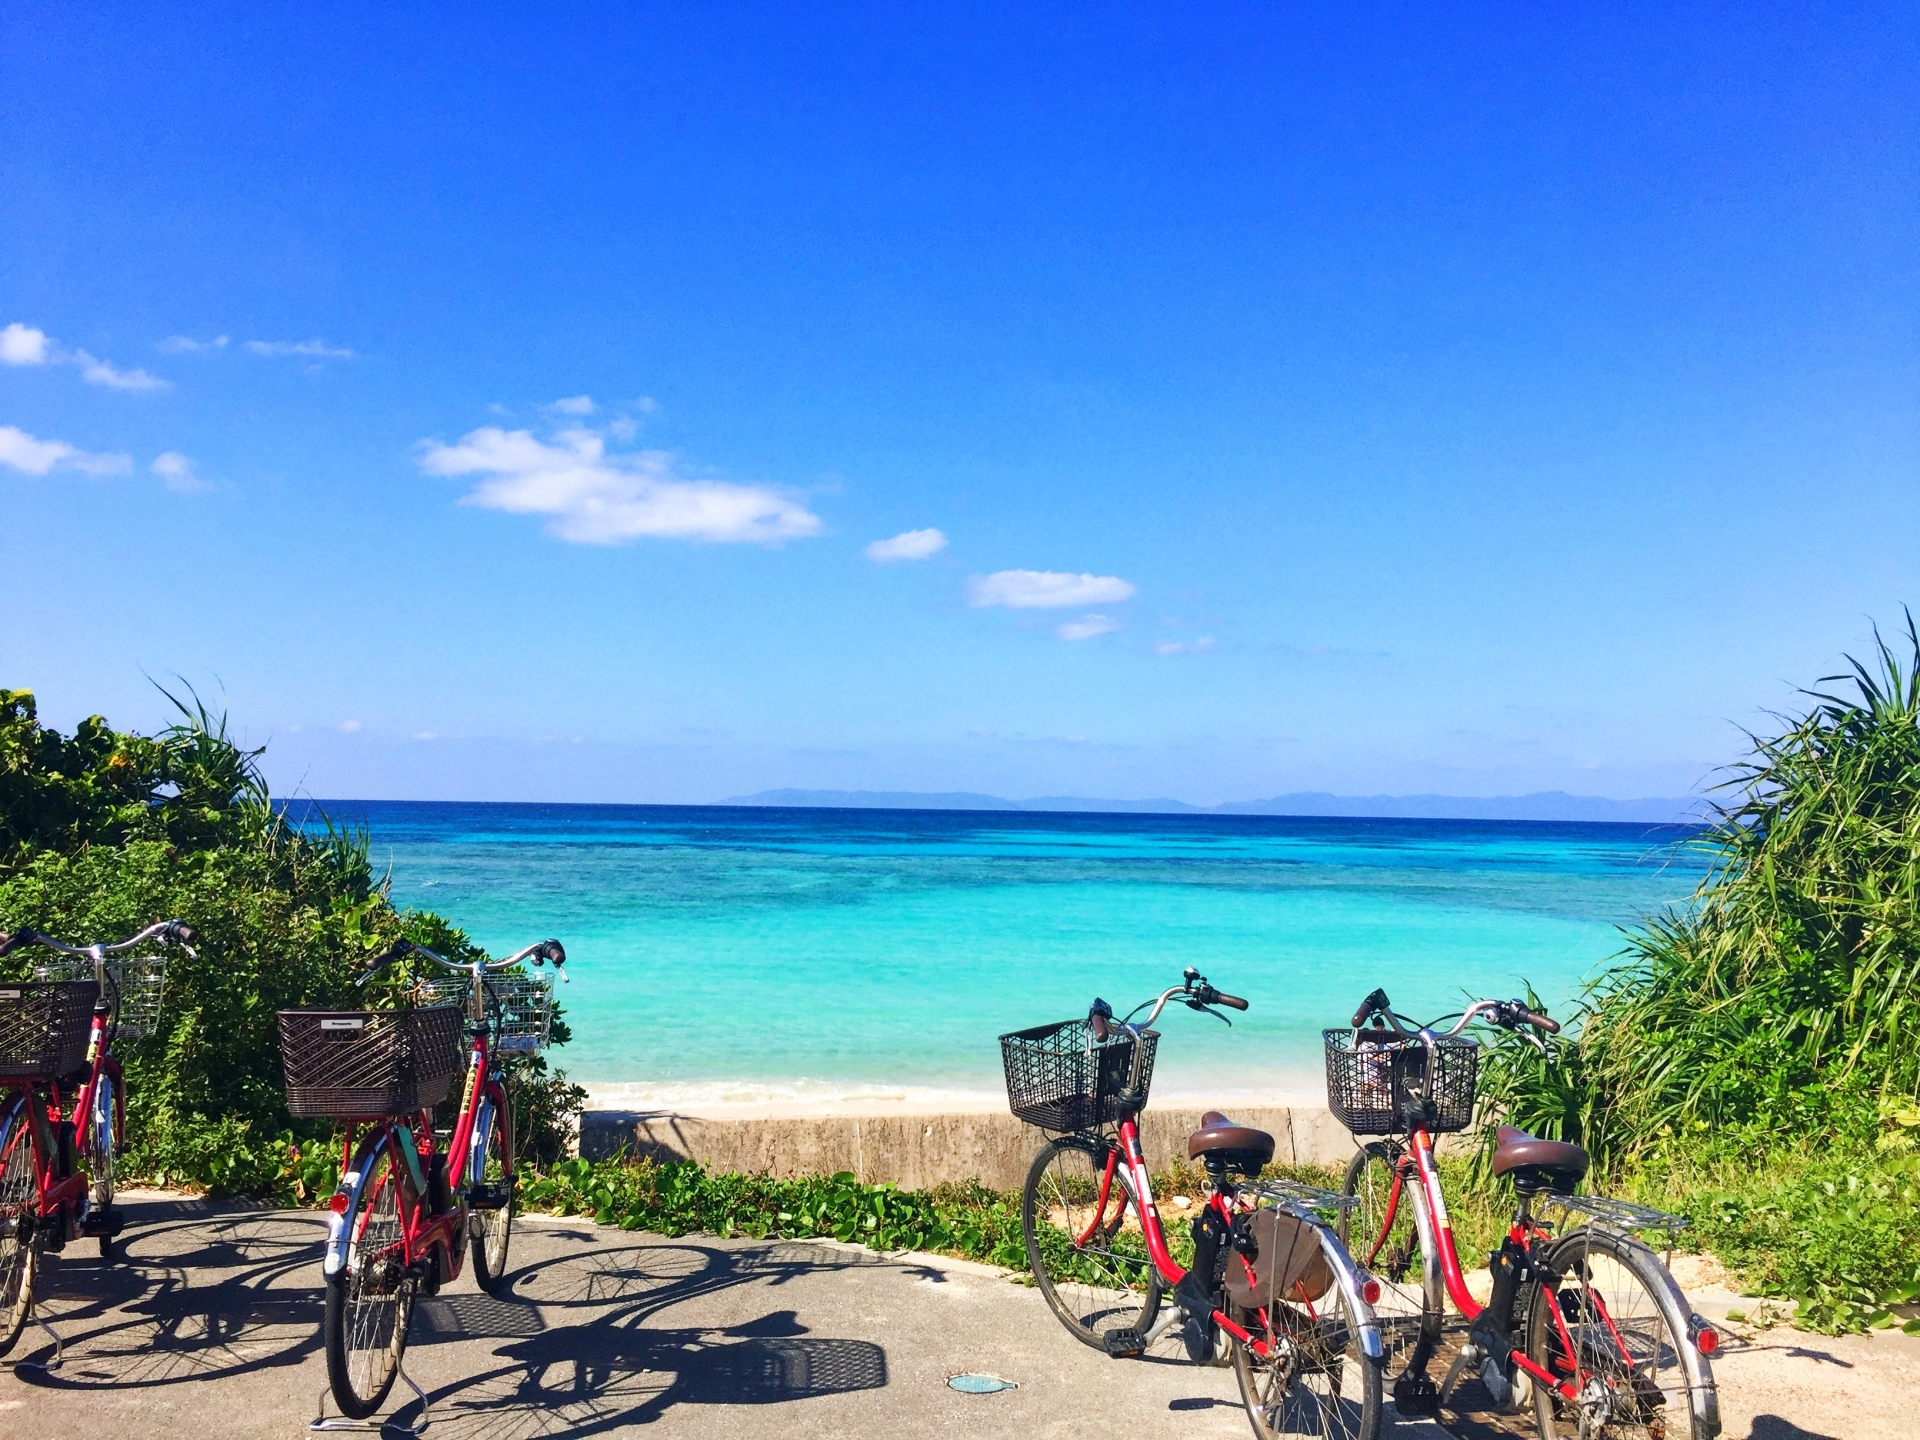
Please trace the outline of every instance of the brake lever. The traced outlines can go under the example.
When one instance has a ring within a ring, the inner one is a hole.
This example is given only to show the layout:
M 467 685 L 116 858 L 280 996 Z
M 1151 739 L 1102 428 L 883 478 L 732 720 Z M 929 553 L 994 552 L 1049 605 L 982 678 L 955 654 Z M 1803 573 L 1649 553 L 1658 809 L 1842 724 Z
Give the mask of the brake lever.
M 1212 1007 L 1196 999 L 1190 999 L 1184 1002 L 1190 1009 L 1211 1015 L 1232 1029 L 1233 1022 Z

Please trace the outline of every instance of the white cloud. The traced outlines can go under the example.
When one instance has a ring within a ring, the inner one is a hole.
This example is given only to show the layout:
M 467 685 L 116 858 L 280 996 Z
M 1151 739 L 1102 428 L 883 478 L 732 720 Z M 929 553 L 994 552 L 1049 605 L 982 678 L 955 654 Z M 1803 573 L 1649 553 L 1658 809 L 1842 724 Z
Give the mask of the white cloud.
M 415 732 L 412 737 L 415 741 L 426 742 L 436 741 L 439 737 L 438 733 L 428 730 L 424 730 L 419 732 Z
M 245 348 L 253 354 L 270 357 L 298 357 L 316 359 L 355 359 L 355 351 L 345 347 L 332 346 L 321 340 L 315 339 L 301 342 L 252 340 L 245 342 Z
M 1119 622 L 1105 615 L 1090 614 L 1077 621 L 1064 623 L 1056 627 L 1055 633 L 1060 639 L 1071 642 L 1089 640 L 1122 629 Z
M 90 454 L 62 441 L 40 440 L 14 426 L 0 426 L 0 463 L 27 474 L 44 476 L 57 467 L 63 467 L 94 475 L 130 474 L 132 468 L 130 456 L 122 454 Z
M 1162 641 L 1153 648 L 1156 655 L 1167 656 L 1212 652 L 1216 647 L 1216 643 L 1212 637 L 1200 637 L 1190 642 L 1170 641 Z
M 652 397 L 644 395 L 640 395 L 631 402 L 630 408 L 644 414 L 655 413 L 659 408 L 658 402 Z
M 152 472 L 162 478 L 168 490 L 183 494 L 201 493 L 211 488 L 207 481 L 195 473 L 194 462 L 188 457 L 178 452 L 168 451 L 157 456 L 151 466 Z
M 680 478 L 674 472 L 672 455 L 659 450 L 607 456 L 602 434 L 581 427 L 562 431 L 549 444 L 526 431 L 484 427 L 469 433 L 453 446 L 424 441 L 420 464 L 427 473 L 445 476 L 485 476 L 461 502 L 511 513 L 551 516 L 550 533 L 575 543 L 616 544 L 647 536 L 704 541 L 771 543 L 818 534 L 822 523 L 796 499 L 772 486 Z
M 170 336 L 158 342 L 156 348 L 165 354 L 212 354 L 224 348 L 229 344 L 230 337 L 224 334 L 205 341 L 182 335 Z
M 977 608 L 1000 606 L 1017 609 L 1060 608 L 1125 601 L 1136 593 L 1135 585 L 1118 577 L 1026 570 L 1007 570 L 984 576 L 970 577 L 967 583 L 968 604 Z
M 589 395 L 583 394 L 577 396 L 558 399 L 545 406 L 548 410 L 571 416 L 585 416 L 594 413 L 595 404 Z
M 13 321 L 0 331 L 0 363 L 17 366 L 40 365 L 46 364 L 50 357 L 50 342 L 45 332 Z
M 864 547 L 864 556 L 875 563 L 887 563 L 924 560 L 948 547 L 948 538 L 937 527 L 904 532 L 888 539 L 875 541 Z
M 149 391 L 171 388 L 171 382 L 153 376 L 141 369 L 123 371 L 106 361 L 98 359 L 84 350 L 75 350 L 71 357 L 73 362 L 81 366 L 83 380 L 87 383 L 127 391 Z
M 337 729 L 341 732 L 351 734 L 360 732 L 363 728 L 362 722 L 357 719 L 348 719 L 339 723 Z

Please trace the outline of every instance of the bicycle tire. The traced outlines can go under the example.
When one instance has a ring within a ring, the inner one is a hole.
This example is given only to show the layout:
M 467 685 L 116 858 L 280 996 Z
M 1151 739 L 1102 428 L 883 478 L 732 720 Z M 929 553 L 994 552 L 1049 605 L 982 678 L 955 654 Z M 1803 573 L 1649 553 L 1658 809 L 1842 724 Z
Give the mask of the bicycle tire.
M 418 1282 L 406 1273 L 401 1214 L 417 1205 L 404 1164 L 396 1161 L 391 1140 L 384 1135 L 359 1151 L 354 1160 L 362 1176 L 358 1201 L 344 1218 L 349 1244 L 347 1264 L 336 1274 L 327 1276 L 323 1333 L 330 1388 L 340 1411 L 350 1419 L 365 1420 L 383 1404 L 401 1368 Z
M 30 1219 L 25 1226 L 29 1238 L 20 1239 L 21 1221 L 30 1214 L 37 1217 L 38 1199 L 35 1159 L 35 1141 L 26 1098 L 18 1095 L 0 1111 L 0 1220 L 12 1222 L 0 1238 L 0 1355 L 9 1354 L 25 1326 L 32 1310 L 41 1247 Z
M 517 1207 L 517 1193 L 508 1180 L 506 1162 L 510 1148 L 511 1116 L 497 1109 L 491 1099 L 485 1099 L 476 1120 L 476 1139 L 467 1172 L 468 1183 L 508 1184 L 507 1205 L 496 1209 L 470 1209 L 468 1219 L 471 1258 L 477 1283 L 484 1292 L 492 1293 L 505 1276 L 510 1244 L 512 1224 Z
M 1277 1440 L 1289 1436 L 1315 1437 L 1319 1440 L 1378 1440 L 1383 1418 L 1383 1364 L 1361 1353 L 1359 1314 L 1344 1285 L 1335 1285 L 1342 1317 L 1336 1326 L 1310 1308 L 1280 1301 L 1266 1312 L 1274 1330 L 1289 1339 L 1284 1358 L 1262 1361 L 1247 1344 L 1234 1342 L 1232 1359 L 1242 1399 L 1256 1440 Z M 1266 1333 L 1248 1326 L 1257 1339 Z
M 1386 1227 L 1388 1201 L 1401 1150 L 1383 1141 L 1372 1141 L 1359 1150 L 1348 1163 L 1342 1193 L 1360 1200 L 1359 1205 L 1340 1211 L 1334 1233 L 1360 1268 L 1381 1281 L 1382 1298 L 1372 1307 L 1379 1322 L 1384 1349 L 1383 1372 L 1390 1381 L 1405 1373 L 1413 1356 L 1430 1357 L 1439 1340 L 1444 1322 L 1446 1298 L 1438 1257 L 1428 1253 L 1426 1236 L 1418 1222 L 1415 1207 L 1423 1203 L 1411 1185 L 1403 1187 L 1390 1229 Z
M 89 1179 L 89 1213 L 111 1210 L 116 1189 L 116 1164 L 114 1122 L 116 1112 L 114 1080 L 104 1072 L 100 1076 L 91 1104 L 92 1112 L 87 1150 L 85 1156 Z M 114 1251 L 114 1237 L 103 1234 L 98 1237 L 100 1259 L 112 1260 Z
M 1114 1180 L 1125 1198 L 1118 1212 L 1103 1227 L 1099 1245 L 1077 1243 L 1096 1223 L 1094 1209 L 1107 1152 L 1099 1143 L 1075 1136 L 1052 1141 L 1035 1156 L 1022 1193 L 1022 1228 L 1030 1266 L 1037 1285 L 1061 1324 L 1083 1344 L 1105 1351 L 1105 1335 L 1128 1328 L 1143 1333 L 1151 1326 L 1162 1299 L 1162 1278 L 1141 1241 L 1116 1250 L 1115 1243 L 1123 1237 L 1129 1208 L 1138 1224 L 1142 1209 L 1123 1168 L 1116 1167 Z
M 1713 1440 L 1720 1428 L 1710 1362 L 1691 1345 L 1686 1301 L 1659 1258 L 1643 1244 L 1619 1233 L 1583 1226 L 1558 1238 L 1548 1252 L 1547 1262 L 1562 1278 L 1552 1291 L 1583 1369 L 1601 1389 L 1585 1407 L 1589 1422 L 1602 1400 L 1608 1413 L 1598 1427 L 1582 1424 L 1582 1406 L 1525 1377 L 1541 1439 L 1646 1440 L 1652 1436 Z M 1535 1281 L 1524 1294 L 1526 1355 L 1551 1373 L 1569 1374 L 1566 1349 L 1546 1298 L 1549 1287 Z

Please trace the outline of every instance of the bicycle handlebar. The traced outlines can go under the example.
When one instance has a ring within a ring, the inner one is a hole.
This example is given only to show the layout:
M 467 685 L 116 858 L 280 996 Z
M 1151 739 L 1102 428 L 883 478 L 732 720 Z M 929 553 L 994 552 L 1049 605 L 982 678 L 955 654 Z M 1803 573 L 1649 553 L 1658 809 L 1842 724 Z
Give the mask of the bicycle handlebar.
M 1546 1034 L 1558 1034 L 1561 1028 L 1558 1022 L 1544 1014 L 1530 1010 L 1524 1001 L 1516 999 L 1507 1001 L 1482 1000 L 1472 1003 L 1450 1029 L 1440 1033 L 1449 1038 L 1460 1034 L 1466 1027 L 1483 1014 L 1487 1015 L 1491 1024 L 1515 1031 L 1522 1025 L 1529 1025 Z M 1403 1023 L 1403 1017 L 1394 1012 L 1384 990 L 1376 988 L 1362 1003 L 1352 1019 L 1353 1028 L 1359 1029 L 1370 1016 L 1382 1016 L 1400 1036 L 1410 1040 L 1432 1030 L 1432 1026 L 1417 1026 L 1411 1033 Z
M 100 959 L 152 941 L 165 945 L 177 944 L 191 957 L 197 956 L 193 946 L 199 939 L 197 932 L 183 921 L 172 919 L 152 925 L 123 941 L 82 946 L 69 945 L 26 926 L 10 934 L 0 931 L 0 957 L 25 946 L 36 945 L 72 955 Z
M 564 948 L 556 938 L 538 942 L 500 960 L 452 961 L 417 943 L 401 939 L 388 948 L 356 982 L 356 987 L 362 987 L 394 963 L 410 956 L 420 956 L 448 970 L 466 973 L 492 972 L 508 968 L 530 958 L 537 968 L 550 959 L 564 984 L 571 982 L 564 969 L 566 957 Z

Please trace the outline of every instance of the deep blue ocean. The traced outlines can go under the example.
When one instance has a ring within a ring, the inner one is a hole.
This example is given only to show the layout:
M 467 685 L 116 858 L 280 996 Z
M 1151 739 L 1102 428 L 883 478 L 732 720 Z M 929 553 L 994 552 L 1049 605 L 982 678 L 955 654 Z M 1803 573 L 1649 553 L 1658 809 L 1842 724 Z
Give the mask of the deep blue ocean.
M 553 1058 L 598 1092 L 642 1104 L 999 1094 L 998 1033 L 1082 1013 L 1096 994 L 1123 1010 L 1177 981 L 1188 964 L 1253 1004 L 1231 1029 L 1183 1009 L 1163 1021 L 1156 1096 L 1307 1094 L 1319 1088 L 1319 1029 L 1342 1021 L 1375 984 L 1413 1014 L 1457 1009 L 1465 996 L 1513 996 L 1527 984 L 1561 1007 L 1621 949 L 1620 927 L 1689 896 L 1706 869 L 1683 828 L 1635 825 L 1250 817 L 319 801 L 334 821 L 365 827 L 397 904 L 437 910 L 497 954 L 555 935 L 571 956 L 563 1002 L 576 1038 Z

